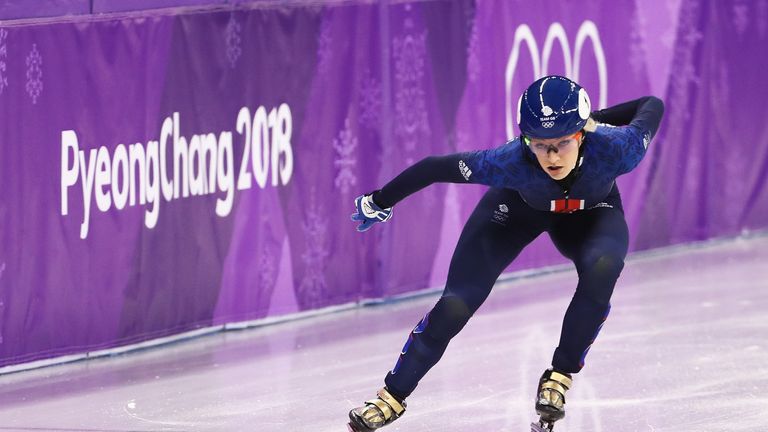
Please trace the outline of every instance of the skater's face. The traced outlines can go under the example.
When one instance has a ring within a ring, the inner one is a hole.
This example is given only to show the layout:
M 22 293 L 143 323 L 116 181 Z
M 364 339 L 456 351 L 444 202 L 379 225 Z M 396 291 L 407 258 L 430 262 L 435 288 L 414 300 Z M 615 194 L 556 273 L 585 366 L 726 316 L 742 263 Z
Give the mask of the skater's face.
M 564 178 L 575 168 L 579 154 L 578 150 L 583 140 L 583 132 L 580 131 L 575 134 L 551 139 L 530 138 L 526 138 L 529 147 L 536 157 L 543 170 L 555 180 L 559 180 Z

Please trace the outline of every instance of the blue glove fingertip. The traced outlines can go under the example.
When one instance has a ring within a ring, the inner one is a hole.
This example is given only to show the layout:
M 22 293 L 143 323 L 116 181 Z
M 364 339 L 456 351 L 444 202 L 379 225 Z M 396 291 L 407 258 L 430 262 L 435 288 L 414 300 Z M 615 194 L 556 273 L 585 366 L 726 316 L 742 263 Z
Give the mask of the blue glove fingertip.
M 366 220 L 357 227 L 357 231 L 360 232 L 364 232 L 371 228 L 373 224 L 371 221 L 367 220 Z

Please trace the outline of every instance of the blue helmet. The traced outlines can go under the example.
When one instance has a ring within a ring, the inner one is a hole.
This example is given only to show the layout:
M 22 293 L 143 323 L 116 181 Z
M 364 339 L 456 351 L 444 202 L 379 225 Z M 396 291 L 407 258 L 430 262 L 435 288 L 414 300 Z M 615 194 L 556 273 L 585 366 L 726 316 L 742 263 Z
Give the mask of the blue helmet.
M 587 122 L 591 111 L 591 105 L 589 97 L 584 89 L 573 81 L 565 77 L 553 75 L 549 75 L 539 79 L 529 86 L 521 96 L 518 105 L 518 123 L 521 133 L 526 136 L 545 139 L 565 136 L 581 130 Z

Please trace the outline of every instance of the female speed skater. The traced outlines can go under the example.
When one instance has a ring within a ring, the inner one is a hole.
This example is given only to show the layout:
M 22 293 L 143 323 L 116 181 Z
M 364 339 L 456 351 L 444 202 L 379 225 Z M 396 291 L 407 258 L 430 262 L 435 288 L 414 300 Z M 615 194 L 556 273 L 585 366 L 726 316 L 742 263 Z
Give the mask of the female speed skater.
M 393 369 L 385 375 L 384 386 L 373 399 L 350 411 L 349 430 L 356 432 L 369 432 L 389 424 L 402 416 L 406 408 L 406 399 L 429 370 L 439 361 L 451 339 L 456 336 L 488 296 L 499 275 L 518 255 L 522 249 L 542 233 L 547 232 L 557 249 L 575 264 L 578 280 L 574 295 L 564 316 L 559 344 L 555 350 L 551 365 L 540 378 L 535 400 L 539 423 L 531 425 L 534 431 L 552 430 L 554 423 L 565 416 L 565 394 L 572 386 L 573 375 L 583 369 L 585 357 L 609 313 L 612 291 L 623 268 L 628 248 L 628 229 L 615 179 L 637 167 L 658 128 L 664 111 L 663 101 L 650 95 L 592 113 L 588 93 L 578 84 L 565 77 L 552 75 L 535 80 L 519 98 L 517 120 L 521 135 L 498 148 L 426 158 L 409 167 L 380 189 L 357 198 L 352 219 L 359 222 L 358 231 L 367 231 L 373 224 L 390 220 L 394 204 L 434 182 L 476 183 L 490 186 L 464 226 L 451 261 L 444 291 L 437 303 L 413 329 Z

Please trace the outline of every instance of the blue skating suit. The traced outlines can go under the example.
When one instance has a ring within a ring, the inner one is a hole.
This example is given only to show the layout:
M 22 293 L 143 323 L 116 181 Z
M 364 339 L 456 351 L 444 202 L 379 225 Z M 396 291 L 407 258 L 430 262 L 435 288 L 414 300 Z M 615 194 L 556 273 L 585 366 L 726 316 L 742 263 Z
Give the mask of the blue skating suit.
M 532 152 L 517 138 L 495 149 L 428 157 L 409 167 L 372 196 L 379 207 L 390 207 L 411 194 L 435 182 L 477 183 L 491 186 L 477 205 L 463 229 L 451 261 L 444 292 L 433 309 L 424 316 L 411 333 L 394 368 L 385 376 L 385 384 L 392 394 L 404 399 L 415 389 L 419 381 L 442 356 L 450 341 L 464 326 L 489 295 L 498 277 L 528 244 L 545 231 L 560 252 L 574 262 L 578 275 L 575 292 L 563 319 L 561 335 L 552 360 L 553 369 L 566 373 L 577 373 L 583 368 L 586 355 L 608 316 L 613 289 L 623 268 L 628 248 L 629 235 L 615 178 L 638 166 L 663 116 L 663 103 L 655 97 L 646 97 L 593 113 L 593 118 L 600 122 L 619 126 L 600 125 L 595 132 L 587 133 L 581 146 L 577 167 L 563 180 L 555 181 L 541 168 Z
M 610 193 L 617 177 L 630 171 L 640 162 L 651 139 L 651 133 L 632 126 L 617 127 L 600 125 L 595 132 L 586 134 L 583 150 L 577 163 L 577 175 L 572 185 L 565 190 L 563 185 L 553 180 L 539 165 L 535 157 L 525 145 L 517 138 L 495 149 L 467 153 L 458 163 L 460 172 L 467 181 L 495 187 L 516 190 L 527 204 L 535 209 L 544 211 L 567 212 L 591 208 L 601 203 Z

